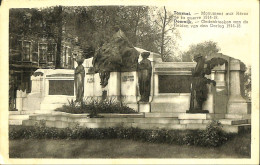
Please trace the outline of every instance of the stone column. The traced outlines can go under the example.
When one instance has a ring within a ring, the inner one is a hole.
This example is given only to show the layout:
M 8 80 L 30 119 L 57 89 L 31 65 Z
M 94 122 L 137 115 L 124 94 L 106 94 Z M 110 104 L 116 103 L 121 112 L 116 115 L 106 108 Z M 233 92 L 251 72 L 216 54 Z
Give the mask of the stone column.
M 159 93 L 159 82 L 158 73 L 155 73 L 154 76 L 154 82 L 153 89 L 154 91 L 153 96 L 157 96 Z
M 22 90 L 17 90 L 16 93 L 17 91 L 16 98 L 16 108 L 18 111 L 22 111 L 23 107 L 23 103 Z
M 247 103 L 245 99 L 241 96 L 241 82 L 242 84 L 240 77 L 241 69 L 240 65 L 240 61 L 236 59 L 231 59 L 230 64 L 230 94 L 228 104 L 228 113 L 242 114 L 246 114 L 249 112 Z
M 42 76 L 31 76 L 32 86 L 32 87 L 31 93 L 38 93 L 42 91 L 42 83 L 43 79 Z
M 227 105 L 228 99 L 227 82 L 227 65 L 223 64 L 224 65 L 219 65 L 213 68 L 212 73 L 211 79 L 216 81 L 216 88 L 215 107 L 214 113 L 220 113 L 224 114 L 227 113 Z
M 215 101 L 216 91 L 216 87 L 212 84 L 214 83 L 209 83 L 211 84 L 207 84 L 208 91 L 208 95 L 207 99 L 203 104 L 202 109 L 204 110 L 208 110 L 210 114 L 211 113 L 215 113 Z

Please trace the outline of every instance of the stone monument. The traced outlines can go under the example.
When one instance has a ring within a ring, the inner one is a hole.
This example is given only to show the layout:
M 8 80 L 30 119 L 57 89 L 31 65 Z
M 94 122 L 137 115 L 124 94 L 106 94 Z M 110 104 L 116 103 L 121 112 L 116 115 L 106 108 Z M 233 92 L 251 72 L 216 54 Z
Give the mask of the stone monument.
M 95 73 L 99 73 L 100 80 L 100 84 L 102 88 L 102 98 L 104 99 L 108 95 L 109 91 L 107 91 L 109 87 L 108 88 L 109 79 L 114 77 L 114 78 L 113 82 L 119 80 L 120 80 L 120 74 L 118 73 L 125 72 L 130 72 L 137 71 L 137 65 L 138 61 L 139 53 L 134 47 L 132 43 L 130 43 L 128 39 L 125 35 L 123 31 L 117 26 L 114 29 L 114 33 L 107 42 L 104 41 L 95 52 L 92 63 L 93 64 L 93 68 Z M 113 90 L 110 87 L 111 91 Z M 114 76 L 110 75 L 113 74 Z M 119 92 L 114 92 L 117 93 Z

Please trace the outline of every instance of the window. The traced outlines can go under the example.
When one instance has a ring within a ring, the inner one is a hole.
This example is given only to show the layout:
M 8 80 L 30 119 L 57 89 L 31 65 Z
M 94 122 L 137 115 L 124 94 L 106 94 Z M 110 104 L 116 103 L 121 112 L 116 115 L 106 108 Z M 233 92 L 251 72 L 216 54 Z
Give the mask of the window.
M 57 44 L 55 43 L 50 43 L 52 44 L 48 44 L 48 52 L 47 61 L 50 62 L 55 62 L 56 52 L 56 48 Z
M 27 41 L 24 41 L 23 44 L 22 49 L 23 47 L 23 56 L 22 57 L 23 61 L 30 61 L 31 53 L 31 42 Z
M 47 60 L 47 44 L 45 43 L 39 43 L 38 50 L 39 48 L 39 61 L 41 62 L 45 62 L 46 64 Z

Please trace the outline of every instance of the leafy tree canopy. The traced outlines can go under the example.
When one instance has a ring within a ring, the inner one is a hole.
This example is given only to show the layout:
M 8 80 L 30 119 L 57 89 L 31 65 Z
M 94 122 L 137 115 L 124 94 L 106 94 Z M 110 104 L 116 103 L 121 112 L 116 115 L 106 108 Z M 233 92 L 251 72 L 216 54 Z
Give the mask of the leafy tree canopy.
M 216 42 L 210 41 L 206 41 L 204 42 L 190 45 L 190 46 L 189 50 L 183 53 L 182 54 L 182 61 L 185 62 L 192 62 L 193 60 L 194 55 L 199 54 L 203 54 L 201 55 L 209 57 L 219 52 L 220 50 Z

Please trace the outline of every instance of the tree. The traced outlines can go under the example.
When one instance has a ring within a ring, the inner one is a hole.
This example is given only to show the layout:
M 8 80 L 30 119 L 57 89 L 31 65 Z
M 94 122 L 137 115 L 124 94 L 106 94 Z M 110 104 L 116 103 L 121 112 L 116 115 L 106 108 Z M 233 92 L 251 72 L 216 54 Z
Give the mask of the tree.
M 182 55 L 182 61 L 185 62 L 192 62 L 193 56 L 197 54 L 201 54 L 208 57 L 213 55 L 219 52 L 220 50 L 220 49 L 217 44 L 216 42 L 210 41 L 206 41 L 204 42 L 190 45 L 190 46 L 189 50 L 183 53 L 182 53 L 181 57 Z
M 246 98 L 251 99 L 251 66 L 249 66 L 248 68 L 247 66 L 246 72 L 244 74 L 244 84 L 245 94 Z
M 130 6 L 132 7 L 124 6 L 90 6 L 92 7 L 82 8 L 77 16 L 76 26 L 76 30 L 79 37 L 79 41 L 82 47 L 89 47 L 90 44 L 97 48 L 103 43 L 108 41 L 112 34 L 114 26 L 119 26 L 121 30 L 125 32 L 126 36 L 133 45 L 152 51 L 158 52 L 154 43 L 154 38 L 157 38 L 159 36 L 153 37 L 158 34 L 155 33 L 153 28 L 150 24 L 151 20 L 148 14 L 149 8 L 146 6 Z
M 159 47 L 160 53 L 163 61 L 173 61 L 174 59 L 174 50 L 178 49 L 177 48 L 176 42 L 180 37 L 178 30 L 174 27 L 174 19 L 175 17 L 171 12 L 167 11 L 165 5 L 162 10 L 162 8 L 160 8 L 155 12 L 156 14 L 154 22 L 157 27 L 158 28 L 160 37 L 158 38 L 157 43 Z

